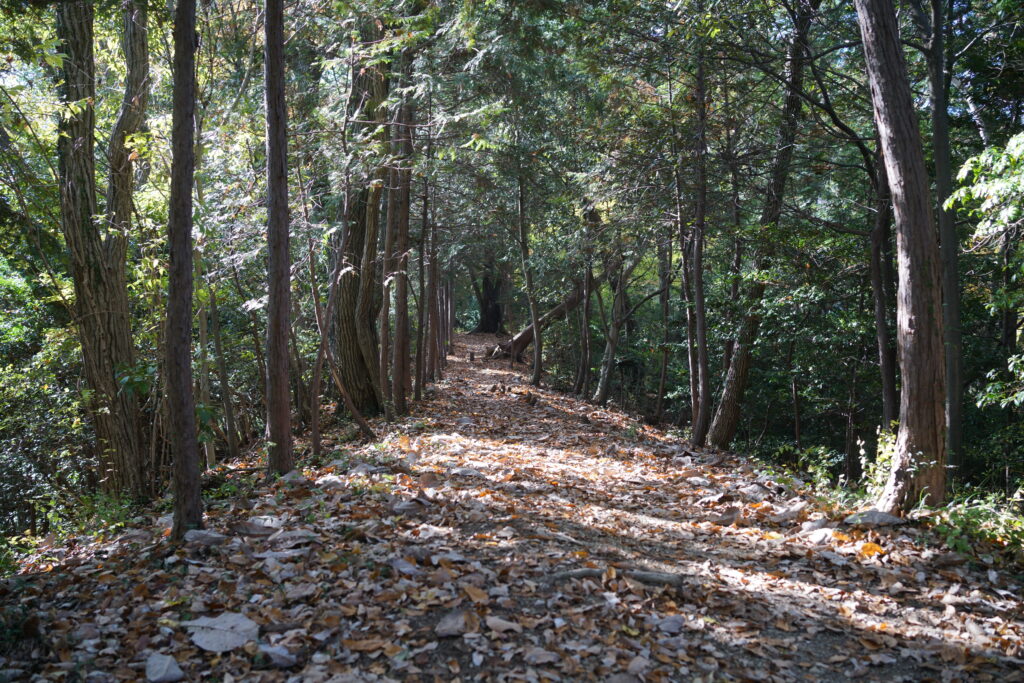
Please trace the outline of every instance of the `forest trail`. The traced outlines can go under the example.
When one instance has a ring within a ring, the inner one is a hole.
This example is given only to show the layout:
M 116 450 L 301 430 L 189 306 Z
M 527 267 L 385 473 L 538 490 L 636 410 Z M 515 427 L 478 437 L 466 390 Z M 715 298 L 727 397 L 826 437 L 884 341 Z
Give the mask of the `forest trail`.
M 226 469 L 207 493 L 207 528 L 175 551 L 155 516 L 107 541 L 85 543 L 0 584 L 2 609 L 23 615 L 15 634 L 10 619 L 0 647 L 0 680 L 40 676 L 65 680 L 263 680 L 267 681 L 512 680 L 688 681 L 693 680 L 1021 680 L 1024 661 L 1024 617 L 1019 576 L 916 544 L 917 525 L 858 527 L 826 515 L 792 478 L 759 476 L 754 465 L 736 456 L 697 452 L 622 414 L 532 386 L 505 361 L 480 360 L 494 337 L 459 336 L 444 379 L 379 443 L 345 450 L 268 486 L 249 468 Z

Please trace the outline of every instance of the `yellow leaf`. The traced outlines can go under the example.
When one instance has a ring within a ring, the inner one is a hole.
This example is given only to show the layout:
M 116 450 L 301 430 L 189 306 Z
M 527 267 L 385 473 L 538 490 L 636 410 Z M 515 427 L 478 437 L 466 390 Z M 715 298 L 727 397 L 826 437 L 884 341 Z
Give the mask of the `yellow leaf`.
M 871 557 L 877 555 L 884 554 L 885 550 L 878 544 L 871 542 L 866 542 L 861 545 L 858 552 L 863 557 Z

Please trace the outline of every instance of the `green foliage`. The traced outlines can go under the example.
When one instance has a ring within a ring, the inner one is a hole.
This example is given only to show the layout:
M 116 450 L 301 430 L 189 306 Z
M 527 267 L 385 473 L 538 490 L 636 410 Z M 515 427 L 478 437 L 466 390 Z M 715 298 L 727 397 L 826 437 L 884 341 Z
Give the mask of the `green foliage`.
M 982 554 L 990 549 L 1009 553 L 1019 561 L 1024 561 L 1024 487 L 1011 496 L 996 492 L 978 491 L 967 491 L 962 493 L 940 510 L 932 528 L 949 548 L 968 555 Z

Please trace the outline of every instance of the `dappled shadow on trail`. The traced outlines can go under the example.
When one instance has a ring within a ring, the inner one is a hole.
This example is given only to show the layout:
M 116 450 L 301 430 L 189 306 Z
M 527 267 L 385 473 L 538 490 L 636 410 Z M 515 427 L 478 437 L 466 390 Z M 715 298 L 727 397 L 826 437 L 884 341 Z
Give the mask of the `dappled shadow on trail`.
M 433 386 L 411 416 L 391 425 L 376 423 L 381 442 L 337 451 L 323 463 L 309 463 L 299 475 L 210 503 L 208 525 L 224 536 L 174 549 L 151 527 L 136 528 L 103 548 L 104 555 L 8 585 L 4 600 L 40 617 L 39 635 L 27 645 L 31 663 L 15 658 L 0 664 L 53 676 L 92 671 L 97 681 L 139 677 L 154 654 L 173 656 L 189 678 L 230 675 L 247 680 L 592 680 L 599 681 L 780 680 L 1011 680 L 1021 672 L 1022 613 L 1017 579 L 999 570 L 976 570 L 956 556 L 924 549 L 913 526 L 859 531 L 841 524 L 803 492 L 801 482 L 768 478 L 737 456 L 692 451 L 658 430 L 570 397 L 530 386 L 506 360 L 481 360 L 493 337 L 458 336 L 446 378 Z M 197 645 L 191 619 L 243 614 L 258 627 L 257 641 L 214 654 Z M 801 534 L 807 522 L 822 529 Z

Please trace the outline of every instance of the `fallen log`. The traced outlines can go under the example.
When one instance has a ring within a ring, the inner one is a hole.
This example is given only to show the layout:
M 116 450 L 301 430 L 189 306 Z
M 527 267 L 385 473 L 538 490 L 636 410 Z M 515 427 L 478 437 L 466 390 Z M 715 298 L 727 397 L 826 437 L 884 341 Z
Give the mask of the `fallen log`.
M 532 323 L 523 329 L 508 341 L 501 342 L 493 348 L 489 355 L 490 359 L 513 356 L 519 361 L 521 355 L 534 340 L 534 329 Z M 556 306 L 540 317 L 537 322 L 542 332 L 550 324 L 556 320 L 565 316 L 570 313 L 581 303 L 583 292 L 582 283 L 576 281 L 571 292 Z

